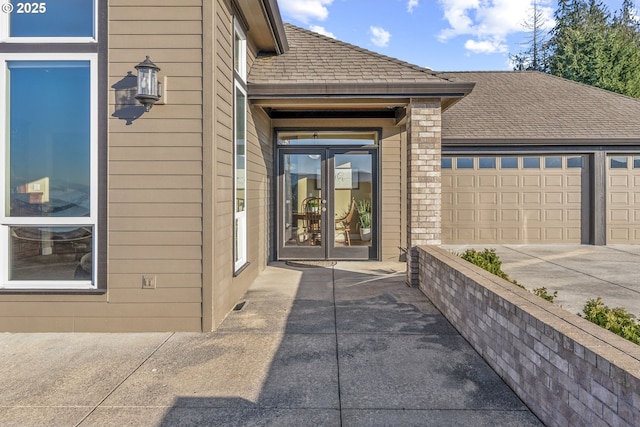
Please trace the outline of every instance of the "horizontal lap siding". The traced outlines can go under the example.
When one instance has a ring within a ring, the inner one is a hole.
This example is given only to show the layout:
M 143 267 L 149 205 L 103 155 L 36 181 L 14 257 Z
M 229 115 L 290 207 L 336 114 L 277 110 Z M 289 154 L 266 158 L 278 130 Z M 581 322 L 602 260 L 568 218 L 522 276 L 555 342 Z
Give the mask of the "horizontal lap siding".
M 99 191 L 108 191 L 107 222 L 107 293 L 98 295 L 64 294 L 13 294 L 0 296 L 0 330 L 11 331 L 200 331 L 202 311 L 202 10 L 201 0 L 110 0 L 108 11 L 108 115 L 108 188 Z M 170 76 L 164 98 L 169 104 L 156 106 L 148 113 L 141 112 L 133 98 L 136 82 L 134 66 L 147 56 L 161 67 L 161 76 Z M 156 289 L 142 290 L 142 275 L 156 276 Z
M 402 154 L 401 139 L 402 135 L 397 128 L 385 129 L 381 149 L 381 181 L 382 185 L 380 206 L 382 231 L 381 235 L 382 243 L 382 260 L 399 260 L 401 254 L 399 248 L 405 246 L 401 239 L 403 230 L 402 213 L 402 196 L 405 192 L 402 183 L 402 163 L 401 158 Z
M 109 83 L 111 90 L 109 98 L 109 226 L 108 280 L 109 302 L 107 308 L 95 310 L 95 319 L 86 322 L 89 328 L 114 330 L 201 330 L 202 292 L 202 7 L 201 0 L 110 0 L 109 17 Z M 120 90 L 129 72 L 136 74 L 134 66 L 147 55 L 161 68 L 160 77 L 168 76 L 167 86 L 163 95 L 168 105 L 157 105 L 133 121 L 125 114 L 136 102 Z M 156 276 L 156 289 L 141 289 L 142 275 Z
M 214 54 L 214 115 L 215 119 L 213 149 L 215 174 L 213 178 L 214 186 L 213 251 L 213 328 L 217 327 L 229 311 L 231 305 L 236 302 L 233 286 L 233 225 L 234 221 L 233 198 L 233 95 L 232 42 L 233 18 L 224 1 L 219 0 L 215 9 Z

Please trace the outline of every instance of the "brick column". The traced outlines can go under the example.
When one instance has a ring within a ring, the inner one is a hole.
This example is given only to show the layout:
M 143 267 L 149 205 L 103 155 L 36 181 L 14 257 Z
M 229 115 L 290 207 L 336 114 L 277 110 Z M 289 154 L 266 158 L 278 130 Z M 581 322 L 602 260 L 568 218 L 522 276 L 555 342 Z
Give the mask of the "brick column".
M 426 99 L 413 99 L 408 107 L 407 116 L 407 262 L 407 283 L 411 286 L 418 286 L 418 257 L 417 246 L 424 245 L 441 245 L 441 107 L 440 100 Z

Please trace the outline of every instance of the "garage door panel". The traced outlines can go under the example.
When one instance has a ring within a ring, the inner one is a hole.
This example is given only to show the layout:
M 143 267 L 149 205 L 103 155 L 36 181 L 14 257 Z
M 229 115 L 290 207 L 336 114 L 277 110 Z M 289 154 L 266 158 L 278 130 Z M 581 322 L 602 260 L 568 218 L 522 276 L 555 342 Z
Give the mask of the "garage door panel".
M 456 185 L 459 188 L 474 188 L 475 186 L 475 176 L 469 176 L 459 175 L 455 177 Z
M 475 221 L 475 211 L 473 210 L 460 209 L 456 210 L 456 218 L 458 222 L 471 221 Z
M 620 204 L 626 206 L 628 206 L 629 202 L 629 194 L 627 193 L 610 193 L 610 195 L 609 200 L 612 205 Z
M 566 176 L 566 184 L 567 188 L 576 188 L 580 189 L 582 186 L 582 178 L 580 173 L 573 173 L 575 174 Z
M 578 240 L 578 242 L 581 238 L 581 229 L 579 228 L 567 228 L 566 231 L 567 231 L 566 240 L 572 241 L 574 240 Z
M 610 176 L 609 179 L 610 187 L 612 188 L 616 188 L 627 189 L 629 185 L 629 176 L 617 175 Z
M 500 211 L 500 215 L 501 221 L 506 222 L 510 221 L 515 222 L 519 222 L 520 220 L 520 211 L 516 209 L 501 209 Z
M 499 230 L 500 240 L 503 241 L 509 242 L 511 241 L 516 242 L 521 240 L 520 233 L 520 228 L 512 228 L 504 227 Z
M 581 209 L 577 208 L 579 209 L 567 209 L 566 212 L 566 220 L 571 222 L 574 223 L 579 223 L 581 219 L 581 215 L 582 215 Z
M 544 176 L 544 183 L 546 188 L 555 187 L 562 188 L 564 180 L 562 176 L 560 175 L 552 175 L 550 176 Z
M 492 188 L 498 188 L 498 177 L 494 175 L 482 175 L 478 177 L 478 182 L 480 187 L 489 189 Z
M 544 199 L 546 204 L 562 204 L 563 202 L 563 197 L 564 193 L 560 192 L 556 192 L 550 193 L 546 192 L 545 194 L 544 192 Z
M 492 169 L 443 169 L 442 174 L 456 176 L 453 180 L 443 178 L 442 194 L 451 193 L 456 195 L 452 198 L 443 197 L 443 210 L 463 213 L 454 215 L 443 213 L 443 243 L 523 243 L 552 242 L 580 243 L 582 238 L 581 228 L 582 212 L 582 176 L 585 169 L 578 167 L 567 168 L 567 156 L 563 156 L 562 169 L 523 168 L 523 156 L 511 156 L 504 157 L 518 157 L 518 168 Z M 500 167 L 503 163 L 498 155 L 496 164 Z M 474 160 L 474 165 L 480 165 L 479 161 Z M 448 200 L 456 201 L 449 205 Z M 448 240 L 449 236 L 453 236 L 453 240 Z M 477 187 L 470 187 L 474 182 Z
M 474 241 L 476 240 L 475 235 L 475 229 L 469 228 L 461 228 L 457 230 L 456 231 L 457 240 L 462 241 Z
M 499 179 L 502 188 L 503 187 L 519 187 L 519 176 L 500 176 Z
M 581 201 L 582 198 L 580 193 L 578 191 L 577 193 L 571 192 L 567 192 L 566 194 L 565 192 L 566 199 L 568 204 L 573 204 L 580 205 Z
M 523 176 L 523 187 L 529 187 L 540 188 L 541 186 L 541 177 L 539 176 Z
M 490 192 L 486 193 L 482 192 L 478 194 L 478 198 L 480 205 L 485 204 L 496 205 L 498 200 L 498 194 L 494 192 Z
M 541 203 L 542 197 L 541 193 L 537 192 L 526 192 L 522 194 L 522 200 L 525 205 L 527 204 L 531 204 L 540 205 Z
M 560 242 L 564 240 L 565 229 L 561 227 L 545 227 L 544 232 L 545 240 L 550 241 Z
M 545 221 L 562 221 L 563 219 L 563 215 L 564 211 L 561 209 L 546 209 L 544 212 Z
M 521 240 L 522 238 L 523 243 L 529 243 L 538 242 L 542 241 L 543 233 L 542 235 L 542 230 L 539 228 L 527 228 L 523 230 L 522 231 L 522 235 Z
M 630 239 L 630 230 L 627 228 L 618 228 L 612 227 L 611 229 L 610 227 L 609 237 L 614 240 L 618 240 L 627 241 Z
M 500 195 L 500 199 L 501 203 L 503 206 L 514 205 L 518 205 L 520 201 L 520 195 L 519 193 L 503 192 Z
M 482 209 L 480 210 L 479 211 L 479 220 L 484 223 L 489 222 L 497 222 L 498 216 L 498 211 L 495 209 Z
M 609 219 L 613 221 L 629 221 L 629 211 L 625 209 L 626 210 L 620 210 L 610 209 L 609 212 Z
M 475 193 L 457 193 L 456 196 L 456 204 L 475 204 Z
M 607 161 L 607 243 L 640 244 L 640 236 L 638 231 L 640 227 L 640 186 L 640 169 L 611 168 L 611 156 Z M 633 156 L 615 155 L 626 160 L 628 165 L 635 165 Z
M 525 222 L 530 221 L 540 222 L 542 219 L 542 211 L 538 209 L 525 209 L 523 212 L 524 220 Z

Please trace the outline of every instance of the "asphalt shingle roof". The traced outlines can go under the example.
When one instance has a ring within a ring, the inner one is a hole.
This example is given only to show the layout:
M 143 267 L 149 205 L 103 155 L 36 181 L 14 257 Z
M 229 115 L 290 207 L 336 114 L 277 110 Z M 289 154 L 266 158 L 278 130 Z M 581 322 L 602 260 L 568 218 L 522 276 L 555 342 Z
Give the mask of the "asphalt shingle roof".
M 446 72 L 437 74 L 453 81 L 475 82 L 476 86 L 471 93 L 444 112 L 442 132 L 444 140 L 497 140 L 566 140 L 575 142 L 601 140 L 640 141 L 640 100 L 632 98 L 539 72 Z
M 282 55 L 259 55 L 249 73 L 248 82 L 255 84 L 294 84 L 379 83 L 440 82 L 447 83 L 444 79 L 436 75 L 434 71 L 416 66 L 403 61 L 380 54 L 285 23 L 285 30 L 290 49 Z

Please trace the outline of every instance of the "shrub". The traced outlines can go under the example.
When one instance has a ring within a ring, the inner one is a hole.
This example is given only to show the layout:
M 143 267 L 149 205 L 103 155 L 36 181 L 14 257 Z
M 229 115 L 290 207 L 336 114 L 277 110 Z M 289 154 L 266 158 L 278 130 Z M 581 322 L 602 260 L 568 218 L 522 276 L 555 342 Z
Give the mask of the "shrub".
M 510 282 L 523 289 L 527 289 L 523 285 L 519 284 L 515 279 L 511 279 L 501 268 L 502 264 L 494 249 L 485 248 L 482 252 L 477 251 L 474 249 L 468 249 L 463 253 L 458 256 L 473 264 L 480 267 L 489 272 L 501 278 Z M 550 295 L 545 287 L 534 289 L 533 293 L 538 296 L 552 303 L 557 295 L 557 291 Z
M 635 320 L 635 316 L 621 307 L 610 309 L 599 296 L 597 299 L 589 299 L 583 309 L 584 318 L 636 344 L 640 344 L 640 324 Z
M 554 301 L 557 296 L 558 292 L 554 291 L 553 295 L 548 294 L 548 291 L 546 287 L 540 287 L 542 288 L 537 288 L 533 290 L 533 293 L 538 296 L 550 302 L 554 302 Z

